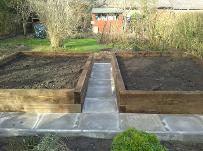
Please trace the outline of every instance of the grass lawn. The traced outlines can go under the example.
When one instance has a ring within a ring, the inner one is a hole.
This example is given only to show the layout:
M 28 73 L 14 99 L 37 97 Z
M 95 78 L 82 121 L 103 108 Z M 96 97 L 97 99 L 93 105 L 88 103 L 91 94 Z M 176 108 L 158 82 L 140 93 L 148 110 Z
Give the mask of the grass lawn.
M 47 39 L 39 39 L 31 38 L 17 37 L 15 38 L 3 40 L 0 40 L 0 55 L 2 55 L 10 53 L 17 51 L 26 51 L 24 50 L 33 51 L 49 51 L 51 50 L 50 43 Z M 103 45 L 98 43 L 96 39 L 88 38 L 84 39 L 69 39 L 65 40 L 63 47 L 58 49 L 57 51 L 76 52 L 97 52 L 103 49 L 111 48 L 111 45 Z

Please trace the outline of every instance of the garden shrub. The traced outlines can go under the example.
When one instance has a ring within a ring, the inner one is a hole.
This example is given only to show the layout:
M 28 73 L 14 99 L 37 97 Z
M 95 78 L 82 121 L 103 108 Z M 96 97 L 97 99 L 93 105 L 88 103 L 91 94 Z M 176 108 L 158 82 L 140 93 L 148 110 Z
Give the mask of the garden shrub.
M 45 137 L 43 137 L 41 141 L 38 145 L 34 146 L 34 149 L 31 151 L 70 151 L 67 146 L 60 138 L 61 137 L 59 137 L 55 135 L 50 134 L 46 135 Z
M 158 139 L 155 135 L 146 133 L 144 132 L 138 131 L 135 129 L 131 128 L 126 131 L 119 134 L 114 138 L 112 145 L 112 150 L 110 151 L 167 151 L 167 149 L 161 145 L 159 140 Z
M 65 143 L 61 138 L 55 135 L 49 134 L 48 134 L 44 136 L 36 136 L 20 137 L 10 138 L 6 147 L 5 146 L 5 150 L 12 151 L 70 151 L 70 150 Z
M 28 137 L 13 137 L 9 138 L 8 143 L 5 148 L 5 150 L 12 151 L 32 151 L 33 148 L 35 148 L 33 147 L 39 143 L 40 139 L 38 136 L 32 136 Z

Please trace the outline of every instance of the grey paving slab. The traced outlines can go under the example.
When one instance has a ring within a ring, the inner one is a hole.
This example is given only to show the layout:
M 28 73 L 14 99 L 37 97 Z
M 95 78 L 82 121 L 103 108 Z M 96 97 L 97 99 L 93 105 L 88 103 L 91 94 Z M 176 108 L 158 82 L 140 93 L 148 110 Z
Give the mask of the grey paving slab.
M 203 115 L 196 115 L 199 116 L 202 120 L 203 122 Z
M 0 128 L 7 128 L 24 129 L 32 129 L 36 124 L 40 118 L 41 116 L 41 114 L 36 114 L 32 113 L 34 114 L 28 113 L 5 113 L 1 115 L 0 122 Z
M 105 113 L 118 112 L 116 104 L 114 101 L 89 101 L 90 102 L 85 102 L 84 108 L 83 109 L 83 113 Z
M 105 101 L 110 102 L 116 102 L 115 98 L 116 99 L 117 98 L 111 97 L 102 97 L 98 98 L 85 98 L 85 102 L 93 102 L 91 101 L 98 102 L 96 101 L 101 102 L 107 102 Z
M 57 129 L 59 130 L 70 129 L 68 130 L 73 129 L 77 129 L 78 127 L 79 118 L 80 114 L 42 114 L 42 115 L 38 123 L 35 128 L 36 129 Z
M 86 114 L 83 113 L 81 117 L 80 124 L 79 123 L 79 128 L 83 130 L 108 130 L 106 131 L 111 130 L 119 130 L 119 115 L 116 113 L 98 113 L 90 114 L 86 113 Z
M 100 88 L 88 87 L 87 93 L 86 96 L 88 98 L 92 98 L 105 97 L 110 98 L 108 97 L 113 97 L 113 93 L 111 89 L 109 88 L 110 89 L 104 88 Z
M 111 69 L 111 63 L 94 63 L 93 68 L 98 69 Z
M 125 130 L 129 128 L 135 128 L 139 130 L 148 131 L 165 131 L 165 129 L 158 115 L 150 114 L 122 114 L 121 112 L 120 117 L 120 125 L 122 130 Z
M 196 116 L 184 115 L 161 115 L 160 117 L 165 126 L 165 128 L 166 128 L 170 131 L 189 131 L 187 132 L 194 131 L 203 131 L 203 123 L 200 118 L 201 117 Z
M 110 72 L 112 70 L 111 66 L 107 64 L 108 65 L 93 65 L 93 69 L 92 67 L 93 71 L 99 71 L 97 72 L 101 71 L 105 71 Z
M 107 72 L 101 71 L 97 72 L 99 71 L 95 71 L 93 70 L 91 74 L 91 78 L 93 79 L 102 80 L 111 80 L 111 72 Z
M 113 84 L 112 80 L 104 80 L 90 79 L 88 85 L 88 87 L 99 87 L 97 88 L 104 87 L 112 87 L 112 82 Z

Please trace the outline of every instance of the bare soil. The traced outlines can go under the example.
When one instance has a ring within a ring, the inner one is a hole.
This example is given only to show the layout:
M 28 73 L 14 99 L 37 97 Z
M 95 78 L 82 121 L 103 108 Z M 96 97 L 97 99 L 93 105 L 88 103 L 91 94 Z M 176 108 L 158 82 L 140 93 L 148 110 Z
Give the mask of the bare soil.
M 62 141 L 63 141 L 66 146 L 72 151 L 110 151 L 111 149 L 112 139 L 101 139 L 82 137 L 72 137 L 64 138 L 64 137 L 59 139 Z M 27 150 L 28 146 L 29 144 L 29 147 L 30 151 L 33 147 L 32 145 L 36 145 L 40 142 L 40 138 L 38 137 L 13 137 L 11 138 L 1 138 L 0 143 L 0 150 L 3 151 L 18 151 Z M 202 151 L 203 149 L 203 143 L 201 142 L 190 142 L 170 141 L 162 141 L 161 144 L 166 147 L 169 151 Z
M 162 56 L 164 57 L 117 57 L 122 76 L 127 90 L 145 90 L 160 91 L 164 90 L 179 91 L 186 91 L 203 90 L 203 64 L 200 64 L 200 60 L 195 60 L 189 57 L 168 57 Z
M 164 141 L 160 143 L 168 149 L 168 151 L 203 151 L 203 142 L 188 142 L 172 141 Z
M 67 88 L 69 89 L 74 88 L 77 83 L 77 82 L 82 71 L 82 67 L 83 67 L 88 57 L 38 57 L 24 56 L 22 55 L 4 65 L 0 66 L 0 88 L 3 89 L 43 89 L 41 88 L 50 89 L 58 89 Z
M 65 142 L 71 151 L 111 151 L 111 147 L 112 141 L 111 139 L 98 139 L 92 138 L 78 137 L 75 137 L 71 138 L 67 138 L 65 141 Z M 203 151 L 203 143 L 197 142 L 189 142 L 171 141 L 163 141 L 160 143 L 168 149 L 168 151 Z

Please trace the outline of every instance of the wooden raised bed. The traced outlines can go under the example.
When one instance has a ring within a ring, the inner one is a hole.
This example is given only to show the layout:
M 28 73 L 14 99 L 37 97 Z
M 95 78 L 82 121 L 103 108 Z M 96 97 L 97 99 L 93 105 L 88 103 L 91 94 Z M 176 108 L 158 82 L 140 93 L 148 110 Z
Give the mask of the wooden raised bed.
M 11 61 L 17 57 L 22 55 L 31 56 L 45 56 L 50 57 L 61 56 L 66 57 L 64 56 L 76 57 L 87 56 L 87 60 L 85 65 L 84 65 L 83 69 L 76 86 L 74 89 L 0 89 L 0 111 L 3 112 L 40 112 L 38 113 L 45 112 L 70 113 L 74 113 L 81 112 L 84 100 L 86 93 L 88 81 L 92 68 L 93 58 L 91 54 L 85 53 L 76 54 L 70 53 L 64 53 L 62 52 L 58 53 L 52 52 L 48 53 L 38 52 L 19 52 L 14 54 L 13 54 L 6 57 L 1 60 L 0 63 L 1 66 Z
M 118 56 L 123 57 L 142 56 L 171 56 L 180 55 L 180 54 L 169 53 L 151 52 L 139 52 L 137 53 L 117 53 L 113 54 L 112 58 L 113 74 L 115 82 L 117 96 L 118 104 L 120 111 L 120 112 L 141 113 L 149 113 L 172 114 L 203 114 L 203 91 L 157 91 L 135 90 L 127 90 L 120 70 L 119 65 L 117 58 Z M 190 55 L 191 58 L 194 59 L 203 65 L 203 61 L 198 58 L 195 57 Z M 184 55 L 182 54 L 181 54 L 182 57 Z M 132 75 L 135 76 L 137 75 Z

